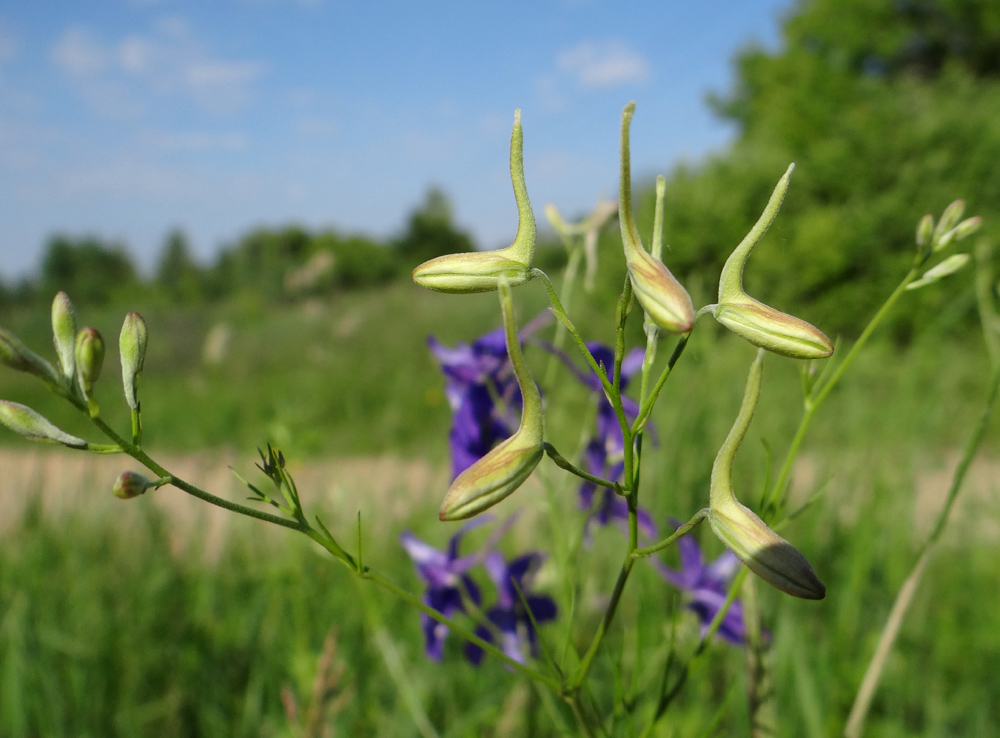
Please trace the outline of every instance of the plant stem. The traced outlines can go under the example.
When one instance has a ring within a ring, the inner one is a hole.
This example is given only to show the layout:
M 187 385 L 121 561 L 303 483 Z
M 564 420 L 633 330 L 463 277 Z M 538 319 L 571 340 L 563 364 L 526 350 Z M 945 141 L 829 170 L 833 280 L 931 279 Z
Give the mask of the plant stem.
M 688 533 L 708 517 L 709 511 L 708 507 L 700 510 L 686 523 L 677 528 L 674 533 L 667 538 L 650 547 L 644 548 L 638 548 L 632 551 L 631 556 L 635 558 L 645 557 L 650 555 L 670 546 L 677 540 Z
M 765 502 L 764 511 L 773 513 L 780 505 L 786 492 L 792 468 L 812 419 L 816 411 L 840 380 L 883 319 L 911 282 L 915 279 L 923 262 L 914 265 L 872 318 L 854 345 L 826 382 L 820 387 L 815 388 L 812 396 L 807 398 L 804 412 L 798 428 L 787 453 L 778 476 Z
M 261 520 L 304 533 L 309 530 L 308 526 L 298 521 L 281 517 L 229 501 L 211 494 L 173 475 L 151 458 L 143 451 L 121 437 L 100 418 L 96 417 L 90 420 L 125 452 L 159 476 L 170 478 L 170 484 L 195 497 L 221 508 L 249 517 Z

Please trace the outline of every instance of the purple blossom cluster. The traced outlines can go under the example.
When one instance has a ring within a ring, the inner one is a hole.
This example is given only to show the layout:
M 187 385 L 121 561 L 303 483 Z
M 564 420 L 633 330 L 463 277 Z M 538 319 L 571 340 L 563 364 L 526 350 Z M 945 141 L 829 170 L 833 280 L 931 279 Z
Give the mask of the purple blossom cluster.
M 451 539 L 447 551 L 439 551 L 407 532 L 401 540 L 426 585 L 425 603 L 446 616 L 473 611 L 485 615 L 475 634 L 492 643 L 499 639 L 499 647 L 518 662 L 537 651 L 537 635 L 531 621 L 542 623 L 556 618 L 556 605 L 550 598 L 526 591 L 526 579 L 542 561 L 542 554 L 533 551 L 508 560 L 487 545 L 477 553 L 460 557 L 458 550 L 464 534 L 483 520 L 464 525 Z M 459 474 L 516 431 L 522 399 L 510 365 L 502 329 L 497 329 L 470 343 L 447 347 L 431 336 L 428 343 L 446 378 L 445 392 L 452 410 L 450 441 L 453 477 Z M 696 541 L 686 536 L 679 541 L 680 569 L 675 571 L 654 558 L 654 566 L 671 585 L 685 592 L 687 607 L 699 616 L 704 634 L 724 603 L 729 583 L 740 562 L 728 551 L 707 565 Z M 561 359 L 578 380 L 593 392 L 597 408 L 594 433 L 584 451 L 584 467 L 590 474 L 611 481 L 622 481 L 624 466 L 624 437 L 614 409 L 604 394 L 599 377 L 593 371 L 581 369 L 557 348 L 542 344 Z M 585 529 L 612 524 L 627 530 L 628 503 L 612 489 L 584 480 L 578 490 L 579 507 L 587 513 Z M 423 614 L 423 626 L 428 657 L 440 661 L 448 628 Z M 744 643 L 742 609 L 738 600 L 732 604 L 718 631 L 721 637 L 734 644 Z M 481 590 L 469 573 L 481 564 L 497 590 L 497 602 L 483 611 Z M 622 359 L 620 385 L 622 392 L 641 369 L 645 352 L 636 348 Z M 614 350 L 600 342 L 587 345 L 598 364 L 609 369 L 614 366 Z M 644 539 L 655 540 L 659 532 L 651 514 L 641 507 L 638 512 L 639 531 Z M 635 401 L 622 395 L 622 404 L 628 421 L 633 422 L 641 409 Z M 474 664 L 481 662 L 483 650 L 471 643 L 466 645 L 466 657 Z M 655 427 L 646 426 L 655 440 Z
M 437 550 L 408 531 L 401 536 L 402 545 L 413 561 L 419 575 L 426 585 L 423 602 L 449 618 L 458 613 L 485 616 L 474 632 L 485 641 L 496 644 L 510 658 L 520 663 L 537 654 L 538 638 L 534 625 L 554 620 L 557 615 L 557 604 L 547 596 L 531 592 L 529 577 L 545 559 L 540 552 L 531 552 L 508 560 L 492 548 L 500 536 L 508 528 L 513 518 L 501 525 L 478 552 L 464 556 L 459 555 L 461 540 L 469 530 L 491 520 L 488 515 L 464 525 L 450 540 L 446 551 Z M 444 642 L 448 634 L 448 627 L 426 614 L 421 615 L 427 657 L 438 662 L 443 658 Z M 469 573 L 481 565 L 496 588 L 496 602 L 484 611 L 481 589 Z M 475 644 L 467 642 L 465 652 L 468 661 L 476 665 L 482 662 L 483 650 Z

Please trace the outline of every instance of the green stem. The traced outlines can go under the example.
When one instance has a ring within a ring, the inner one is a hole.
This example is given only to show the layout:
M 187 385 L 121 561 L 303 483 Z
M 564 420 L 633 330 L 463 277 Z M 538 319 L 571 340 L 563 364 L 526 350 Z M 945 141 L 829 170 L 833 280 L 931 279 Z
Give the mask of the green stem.
M 670 536 L 654 545 L 646 548 L 638 548 L 632 551 L 631 556 L 635 558 L 646 557 L 672 545 L 677 540 L 691 531 L 709 516 L 709 509 L 706 508 L 699 511 L 686 523 L 677 528 Z
M 672 370 L 683 353 L 691 335 L 690 331 L 681 335 L 668 362 L 648 398 L 643 401 L 638 415 L 632 427 L 632 432 L 637 435 L 643 428 L 646 423 L 660 392 Z
M 552 444 L 545 442 L 543 447 L 547 455 L 561 468 L 585 480 L 604 487 L 614 490 L 619 494 L 623 494 L 623 490 L 620 484 L 592 475 L 577 467 L 570 462 L 557 451 Z
M 746 567 L 742 567 L 730 586 L 726 599 L 716 614 L 694 652 L 681 668 L 679 676 L 670 690 L 662 693 L 654 715 L 642 733 L 642 738 L 647 738 L 670 704 L 684 686 L 692 664 L 705 652 L 707 646 L 718 630 L 730 607 L 735 600 L 740 589 L 749 572 Z
M 121 437 L 100 418 L 96 417 L 91 419 L 94 424 L 126 453 L 161 477 L 169 477 L 170 484 L 195 497 L 221 508 L 249 517 L 261 520 L 304 533 L 309 530 L 308 526 L 298 521 L 280 517 L 223 499 L 207 492 L 173 475 L 151 458 L 143 451 Z
M 578 692 L 582 683 L 590 669 L 605 635 L 610 627 L 616 613 L 617 607 L 635 560 L 632 556 L 631 546 L 621 568 L 605 614 L 589 647 L 569 686 L 573 692 Z M 631 537 L 631 519 L 632 515 L 630 509 L 630 539 Z
M 620 394 L 607 376 L 607 370 L 597 363 L 582 337 L 563 308 L 558 296 L 551 281 L 544 271 L 534 268 L 531 275 L 540 278 L 547 290 L 550 300 L 552 312 L 556 317 L 567 329 L 587 362 L 598 377 L 622 429 L 625 443 L 626 468 L 625 475 L 625 488 L 629 489 L 630 479 L 630 469 L 632 436 L 627 418 L 625 414 Z
M 796 459 L 802 442 L 816 411 L 837 384 L 891 308 L 918 274 L 923 262 L 915 264 L 875 314 L 851 349 L 826 382 L 820 387 L 815 388 L 813 396 L 807 398 L 804 413 L 777 478 L 764 505 L 764 511 L 775 511 L 780 504 L 787 489 L 792 467 Z

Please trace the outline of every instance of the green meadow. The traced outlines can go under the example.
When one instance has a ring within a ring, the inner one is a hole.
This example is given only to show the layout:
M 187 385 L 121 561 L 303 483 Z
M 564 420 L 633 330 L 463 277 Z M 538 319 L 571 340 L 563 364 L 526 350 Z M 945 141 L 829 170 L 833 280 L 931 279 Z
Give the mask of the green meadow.
M 324 736 L 307 725 L 310 704 L 325 704 L 320 722 L 331 735 L 561 735 L 575 732 L 572 716 L 558 699 L 490 659 L 473 669 L 453 637 L 440 665 L 425 660 L 418 614 L 350 573 L 310 542 L 253 520 L 233 519 L 168 487 L 127 502 L 111 497 L 111 481 L 131 460 L 83 454 L 22 443 L 7 434 L 0 510 L 0 736 Z M 400 282 L 377 291 L 350 293 L 281 308 L 232 303 L 212 310 L 147 310 L 151 343 L 141 384 L 147 449 L 176 463 L 193 480 L 234 500 L 242 497 L 226 465 L 253 479 L 254 447 L 271 441 L 285 451 L 308 510 L 321 512 L 336 536 L 352 542 L 359 511 L 367 561 L 414 593 L 422 587 L 397 539 L 405 529 L 442 548 L 455 526 L 437 522 L 436 508 L 447 485 L 448 410 L 441 377 L 425 346 L 429 332 L 449 343 L 471 339 L 498 325 L 495 295 L 449 298 Z M 981 409 L 990 368 L 973 325 L 899 345 L 877 340 L 850 371 L 815 421 L 794 474 L 793 508 L 812 498 L 812 504 L 782 532 L 809 556 L 829 592 L 823 602 L 800 602 L 758 586 L 765 623 L 773 635 L 773 676 L 781 736 L 834 736 L 841 728 L 890 607 L 943 501 L 952 469 Z M 944 538 L 915 597 L 875 697 L 868 736 L 988 735 L 1000 722 L 1000 632 L 996 599 L 1000 565 L 997 430 L 990 430 Z M 688 517 L 705 504 L 712 459 L 736 413 L 752 348 L 708 324 L 697 332 L 666 388 L 655 415 L 659 444 L 645 449 L 642 503 L 659 519 Z M 502 504 L 499 514 L 524 511 L 500 547 L 511 556 L 532 548 L 548 552 L 536 586 L 559 601 L 561 618 L 541 631 L 549 649 L 584 648 L 612 585 L 625 540 L 615 528 L 597 530 L 591 548 L 574 547 L 583 522 L 573 483 L 546 461 L 539 469 L 551 490 L 531 482 Z M 639 566 L 594 672 L 598 705 L 657 686 L 672 644 L 678 659 L 689 656 L 697 640 L 697 620 L 651 566 Z M 717 641 L 693 665 L 687 684 L 658 726 L 661 735 L 747 734 L 747 668 L 743 650 Z M 792 436 L 802 408 L 795 363 L 772 356 L 767 360 L 761 406 L 737 460 L 734 482 L 742 498 L 755 502 Z M 594 401 L 560 367 L 546 396 L 550 438 L 562 449 L 577 449 Z M 62 423 L 75 415 L 13 372 L 4 373 L 4 394 Z M 112 426 L 128 427 L 112 357 L 97 396 Z M 9 327 L 40 352 L 46 347 L 48 326 L 25 316 Z M 544 291 L 534 283 L 516 293 L 520 323 L 542 312 Z M 111 337 L 124 311 L 107 308 L 83 316 Z M 587 338 L 609 341 L 610 321 L 595 314 Z M 550 355 L 528 344 L 528 361 L 543 376 Z M 722 549 L 706 529 L 695 532 L 711 556 Z M 958 276 L 950 288 L 966 295 L 970 280 Z M 478 531 L 466 540 L 470 551 L 486 537 Z M 627 714 L 616 725 L 629 736 Z M 578 625 L 567 630 L 571 607 Z

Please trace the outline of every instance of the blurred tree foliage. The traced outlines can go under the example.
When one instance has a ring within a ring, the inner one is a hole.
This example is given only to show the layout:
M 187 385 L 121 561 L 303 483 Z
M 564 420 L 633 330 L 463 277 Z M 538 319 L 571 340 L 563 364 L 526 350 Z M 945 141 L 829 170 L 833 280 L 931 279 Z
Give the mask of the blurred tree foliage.
M 60 289 L 69 293 L 82 303 L 100 305 L 109 302 L 113 296 L 136 286 L 138 281 L 134 267 L 124 247 L 117 244 L 109 244 L 93 237 L 74 239 L 63 236 L 56 236 L 50 240 L 43 255 L 38 290 L 43 295 L 48 295 L 47 301 Z
M 681 274 L 715 273 L 760 213 L 771 189 L 790 161 L 798 165 L 778 221 L 750 261 L 746 277 L 749 290 L 772 305 L 793 311 L 835 333 L 850 334 L 860 328 L 912 263 L 914 225 L 925 212 L 937 215 L 953 198 L 966 198 L 970 213 L 984 216 L 986 235 L 996 237 L 1000 205 L 1000 3 L 988 0 L 803 0 L 785 17 L 779 49 L 747 48 L 736 57 L 736 83 L 727 95 L 713 99 L 715 110 L 738 126 L 738 137 L 732 148 L 695 166 L 680 166 L 667 181 L 665 235 L 673 248 L 666 260 Z M 905 338 L 916 321 L 936 320 L 962 312 L 944 308 L 955 301 L 956 289 L 938 288 L 918 292 L 916 310 L 896 317 L 896 335 Z M 652 196 L 644 197 L 644 216 L 651 222 Z M 959 300 L 971 307 L 971 289 Z M 967 273 L 951 279 L 969 281 Z
M 415 267 L 425 261 L 441 255 L 474 250 L 475 246 L 467 234 L 456 229 L 453 223 L 452 208 L 446 195 L 439 188 L 431 188 L 426 194 L 423 204 L 410 214 L 407 230 L 394 244 L 401 261 L 401 267 L 407 274 Z

